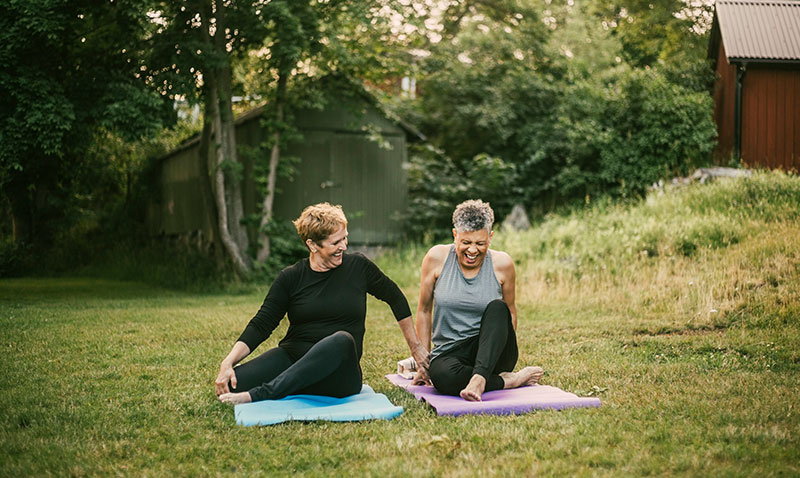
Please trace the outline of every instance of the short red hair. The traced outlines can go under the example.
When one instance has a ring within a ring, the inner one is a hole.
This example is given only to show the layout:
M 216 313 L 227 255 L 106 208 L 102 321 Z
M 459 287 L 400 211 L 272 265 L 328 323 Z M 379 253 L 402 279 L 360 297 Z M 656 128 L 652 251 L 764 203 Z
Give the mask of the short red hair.
M 341 206 L 323 202 L 306 207 L 298 218 L 292 222 L 304 243 L 309 239 L 318 244 L 343 226 L 347 226 L 347 220 Z

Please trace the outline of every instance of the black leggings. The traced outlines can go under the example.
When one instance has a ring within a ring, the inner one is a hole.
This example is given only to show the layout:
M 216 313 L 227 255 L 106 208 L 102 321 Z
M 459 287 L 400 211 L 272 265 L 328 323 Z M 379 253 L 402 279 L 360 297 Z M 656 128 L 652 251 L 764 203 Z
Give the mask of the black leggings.
M 322 395 L 340 398 L 358 393 L 362 385 L 362 374 L 353 336 L 345 331 L 338 331 L 312 345 L 305 354 L 296 360 L 292 360 L 288 352 L 280 347 L 271 349 L 257 357 L 234 368 L 238 386 L 230 389 L 235 392 L 249 391 L 252 401 L 283 398 L 288 395 L 301 394 Z
M 459 346 L 433 359 L 429 367 L 429 375 L 434 386 L 439 392 L 450 395 L 458 395 L 467 385 L 473 375 L 478 374 L 486 379 L 486 391 L 504 389 L 504 382 L 498 373 L 512 371 L 518 359 L 518 351 L 516 337 L 508 307 L 502 300 L 498 299 L 488 304 L 482 316 L 479 334 L 460 342 Z

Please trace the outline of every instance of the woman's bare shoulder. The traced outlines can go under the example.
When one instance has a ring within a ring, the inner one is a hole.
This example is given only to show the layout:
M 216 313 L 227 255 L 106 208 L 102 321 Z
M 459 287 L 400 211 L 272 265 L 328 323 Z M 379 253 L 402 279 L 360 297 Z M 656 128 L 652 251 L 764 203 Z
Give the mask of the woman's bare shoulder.
M 441 268 L 445 262 L 451 246 L 444 244 L 439 245 L 436 245 L 430 248 L 423 260 L 423 269 L 432 270 L 442 269 Z
M 426 257 L 437 259 L 445 259 L 452 245 L 444 244 L 438 244 L 430 248 L 426 255 Z
M 501 269 L 511 267 L 514 265 L 513 260 L 509 254 L 503 251 L 494 250 L 490 249 L 490 251 L 493 263 L 496 269 Z

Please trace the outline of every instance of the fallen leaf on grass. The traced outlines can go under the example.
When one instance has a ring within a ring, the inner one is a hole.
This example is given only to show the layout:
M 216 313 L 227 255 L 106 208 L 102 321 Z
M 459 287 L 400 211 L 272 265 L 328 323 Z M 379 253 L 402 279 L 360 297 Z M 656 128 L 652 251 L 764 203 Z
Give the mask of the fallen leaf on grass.
M 583 393 L 582 395 L 587 396 L 597 396 L 607 391 L 609 389 L 606 387 L 600 387 L 595 385 L 589 390 Z

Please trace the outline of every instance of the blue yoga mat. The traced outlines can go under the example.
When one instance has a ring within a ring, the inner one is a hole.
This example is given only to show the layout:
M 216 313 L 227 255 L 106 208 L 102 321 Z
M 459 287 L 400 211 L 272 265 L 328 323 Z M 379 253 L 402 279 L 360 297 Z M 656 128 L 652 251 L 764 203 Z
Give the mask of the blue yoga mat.
M 354 421 L 374 419 L 391 419 L 403 413 L 403 408 L 392 404 L 385 395 L 376 393 L 368 385 L 364 384 L 360 393 L 349 397 L 339 398 L 311 395 L 292 395 L 279 400 L 268 400 L 236 405 L 234 409 L 236 423 L 243 426 L 270 425 L 292 420 L 305 421 L 323 420 L 332 421 Z

